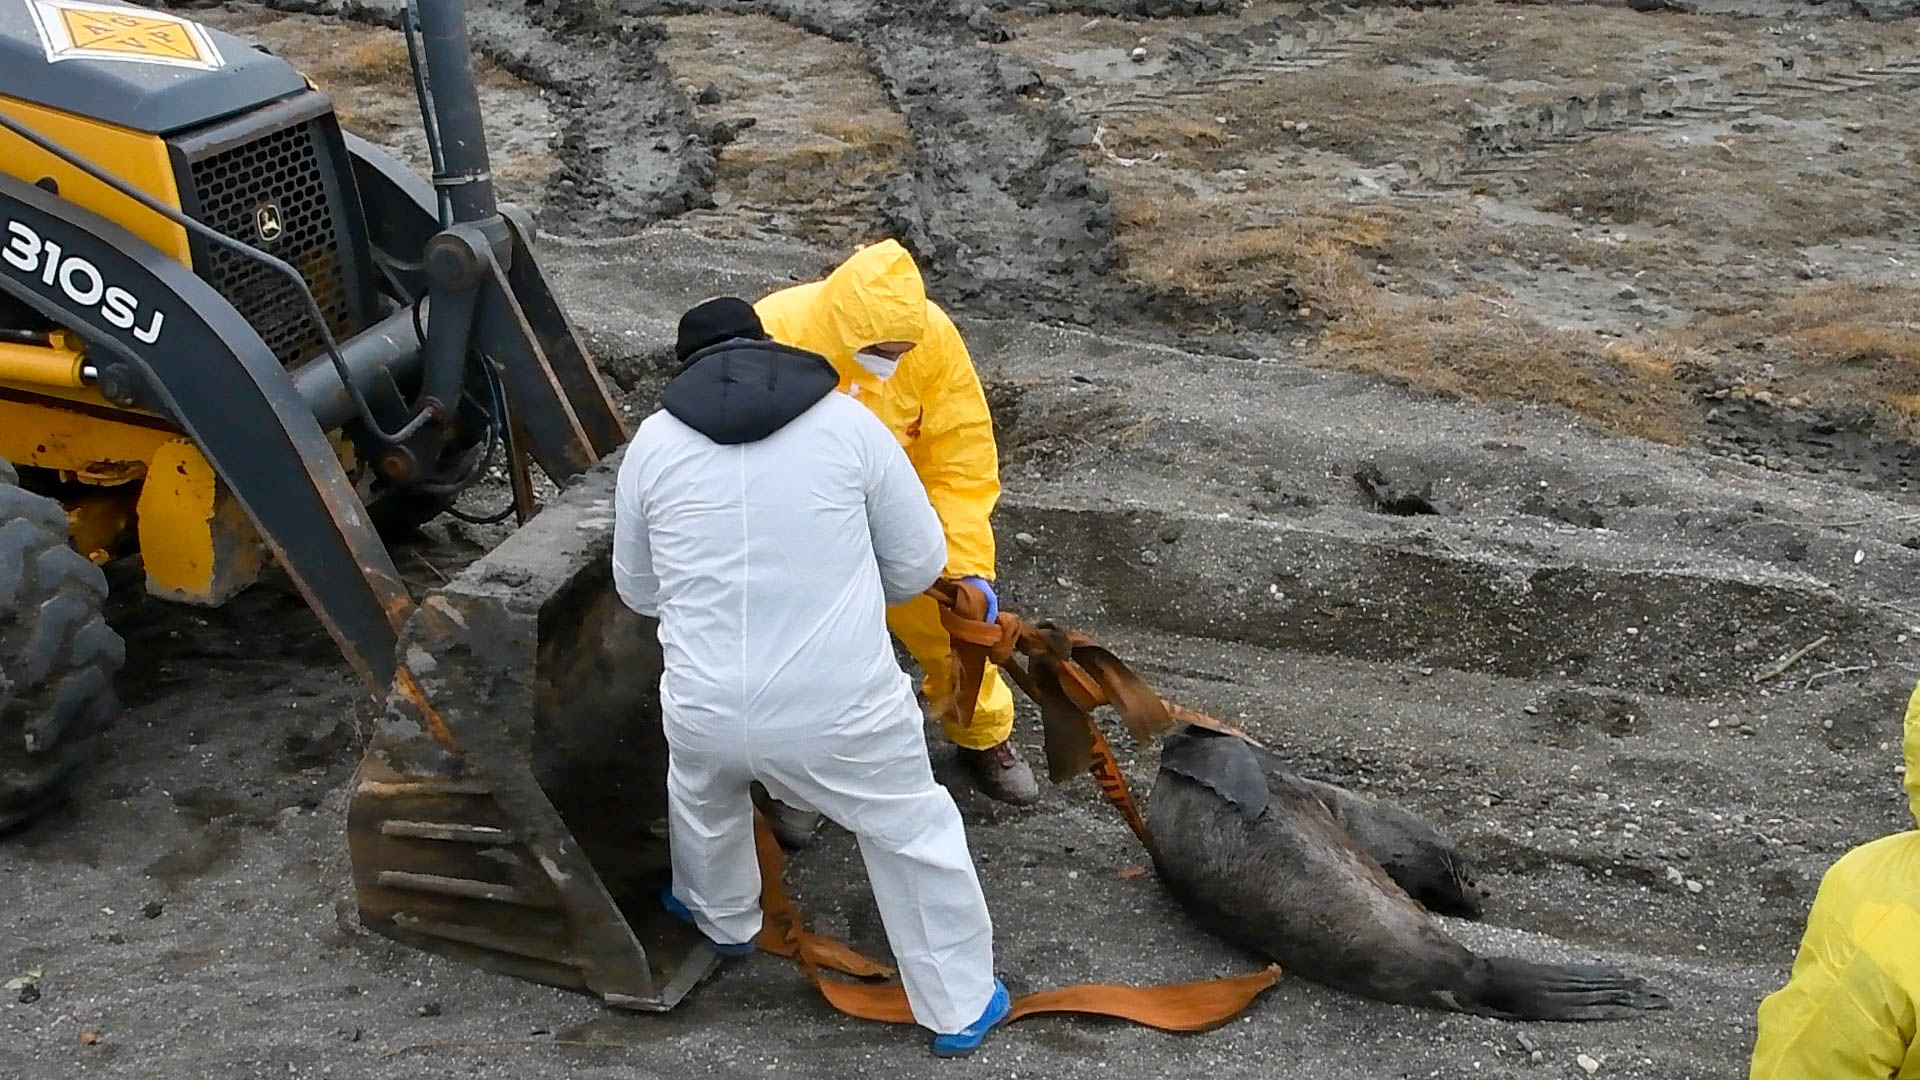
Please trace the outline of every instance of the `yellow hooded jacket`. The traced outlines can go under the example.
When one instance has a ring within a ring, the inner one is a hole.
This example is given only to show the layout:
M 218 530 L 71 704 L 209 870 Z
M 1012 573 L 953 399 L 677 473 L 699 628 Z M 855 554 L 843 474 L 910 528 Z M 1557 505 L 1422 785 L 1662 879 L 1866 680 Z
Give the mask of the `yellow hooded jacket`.
M 910 254 L 895 240 L 886 240 L 858 250 L 823 280 L 790 287 L 764 297 L 755 306 L 768 334 L 778 342 L 818 353 L 829 360 L 841 376 L 839 388 L 867 405 L 893 432 L 906 451 L 942 523 L 948 544 L 947 576 L 994 579 L 995 543 L 989 519 L 1000 495 L 996 444 L 985 396 L 967 348 L 951 318 L 925 295 L 923 279 Z M 858 349 L 885 341 L 915 342 L 887 381 L 876 379 L 853 358 Z
M 1749 1080 L 1912 1080 L 1920 1077 L 1920 1044 L 1916 1044 L 1916 1008 L 1920 1006 L 1920 831 L 1909 830 L 1869 842 L 1847 853 L 1828 870 L 1819 886 L 1788 983 L 1763 1001 L 1758 1010 L 1758 1032 Z M 1916 822 L 1920 822 L 1920 690 L 1917 686 L 1907 705 L 1904 736 L 1905 786 Z

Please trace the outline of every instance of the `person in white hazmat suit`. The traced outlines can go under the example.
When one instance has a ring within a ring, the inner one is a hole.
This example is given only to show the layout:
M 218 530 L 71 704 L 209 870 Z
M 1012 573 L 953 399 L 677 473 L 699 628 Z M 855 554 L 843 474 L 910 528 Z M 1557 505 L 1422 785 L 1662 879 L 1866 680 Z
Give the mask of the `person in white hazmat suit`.
M 656 619 L 665 659 L 660 701 L 669 751 L 668 796 L 672 881 L 662 902 L 728 954 L 747 953 L 763 925 L 749 786 L 756 780 L 783 803 L 818 811 L 856 836 L 914 1019 L 932 1032 L 936 1055 L 971 1053 L 1009 1012 L 1008 991 L 994 973 L 991 922 L 955 802 L 932 775 L 913 682 L 896 661 L 885 620 L 887 606 L 913 598 L 936 580 L 947 558 L 942 526 L 904 451 L 879 418 L 836 388 L 839 376 L 823 356 L 768 341 L 750 304 L 730 296 L 705 302 L 682 316 L 677 352 L 684 363 L 626 449 L 617 477 L 613 568 L 617 591 L 629 608 Z

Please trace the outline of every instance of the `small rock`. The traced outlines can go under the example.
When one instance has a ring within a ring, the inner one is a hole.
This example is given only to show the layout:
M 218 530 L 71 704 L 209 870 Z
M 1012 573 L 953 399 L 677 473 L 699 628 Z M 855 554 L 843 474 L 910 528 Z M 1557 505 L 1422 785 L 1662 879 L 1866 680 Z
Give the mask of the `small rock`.
M 1616 294 L 1616 298 L 1624 300 L 1633 300 L 1638 299 L 1640 295 L 1637 289 L 1630 285 L 1620 287 Z
M 126 938 L 120 931 L 114 931 L 107 934 L 106 940 L 109 944 L 116 945 L 122 945 L 126 943 Z
M 1131 60 L 1136 63 L 1143 62 L 1147 56 L 1147 49 L 1143 46 L 1136 46 L 1129 54 Z
M 1537 1065 L 1544 1063 L 1545 1059 L 1545 1055 L 1544 1051 L 1535 1049 L 1528 1054 L 1530 1064 Z
M 1523 713 L 1530 715 L 1538 715 L 1540 710 L 1537 706 L 1529 704 L 1523 707 Z
M 164 903 L 160 901 L 156 900 L 145 904 L 141 910 L 141 914 L 149 920 L 158 918 L 164 911 Z
M 712 105 L 721 103 L 725 97 L 724 93 L 717 85 L 710 83 L 700 90 L 696 98 L 697 103 L 703 105 Z
M 1591 1075 L 1597 1072 L 1601 1067 L 1599 1062 L 1589 1055 L 1582 1053 L 1576 1057 L 1576 1063 L 1582 1070 Z
M 1158 553 L 1150 549 L 1143 549 L 1140 554 L 1140 560 L 1144 565 L 1151 566 L 1156 565 L 1160 560 Z
M 442 1007 L 440 1003 L 436 1002 L 429 1002 L 420 1006 L 418 1010 L 418 1015 L 422 1017 L 436 1017 L 442 1015 Z
M 1168 525 L 1161 529 L 1158 535 L 1160 540 L 1165 543 L 1173 543 L 1179 540 L 1184 533 L 1184 528 L 1179 523 Z
M 29 983 L 19 988 L 17 1001 L 21 1004 L 32 1004 L 38 1001 L 42 995 L 37 983 Z
M 1717 717 L 1709 721 L 1707 725 L 1708 729 L 1717 729 L 1721 726 L 1721 722 Z
M 1030 553 L 1039 550 L 1041 543 L 1039 539 L 1031 533 L 1023 532 L 1017 532 L 1014 538 L 1016 545 L 1023 550 Z
M 1529 1037 L 1523 1033 L 1519 1033 L 1514 1037 L 1519 1048 L 1525 1052 L 1531 1053 L 1538 1049 L 1537 1044 Z
M 1684 876 L 1677 868 L 1669 866 L 1665 872 L 1666 880 L 1671 884 L 1683 884 L 1685 880 Z

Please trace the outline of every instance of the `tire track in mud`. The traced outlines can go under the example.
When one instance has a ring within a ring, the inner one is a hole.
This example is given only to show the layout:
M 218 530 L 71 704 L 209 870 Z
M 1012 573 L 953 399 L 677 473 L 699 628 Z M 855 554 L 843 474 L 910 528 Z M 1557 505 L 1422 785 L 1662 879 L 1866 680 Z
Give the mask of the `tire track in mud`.
M 1527 156 L 1552 147 L 1605 132 L 1683 126 L 1719 115 L 1738 115 L 1759 106 L 1868 89 L 1900 89 L 1920 85 L 1920 49 L 1889 50 L 1878 46 L 1862 46 L 1840 54 L 1780 50 L 1737 68 L 1671 75 L 1541 104 L 1509 106 L 1493 119 L 1466 126 L 1458 150 L 1421 161 L 1417 170 L 1424 181 L 1441 186 L 1460 183 L 1468 176 L 1521 168 Z
M 1220 90 L 1263 82 L 1273 74 L 1313 69 L 1353 57 L 1361 48 L 1383 41 L 1399 10 L 1410 5 L 1383 0 L 1353 4 L 1305 5 L 1298 13 L 1281 15 L 1242 27 L 1202 35 L 1180 34 L 1165 39 L 1160 47 L 1167 52 L 1167 66 L 1190 80 L 1190 84 L 1152 93 L 1117 98 L 1101 107 L 1102 113 L 1129 114 L 1155 111 L 1169 101 L 1214 97 Z
M 542 232 L 581 237 L 637 228 L 711 204 L 715 170 L 712 134 L 699 129 L 689 104 L 652 48 L 665 34 L 657 24 L 605 12 L 590 0 L 548 0 L 524 5 L 515 0 L 473 0 L 465 5 L 474 51 L 519 78 L 557 97 L 562 127 L 555 152 L 562 166 L 554 178 L 539 217 Z M 260 0 L 259 7 L 290 14 L 324 15 L 398 31 L 404 5 L 390 0 Z
M 1403 163 L 1415 179 L 1429 188 L 1458 187 L 1474 175 L 1519 167 L 1519 158 L 1574 139 L 1610 131 L 1684 126 L 1719 113 L 1733 114 L 1782 101 L 1872 88 L 1895 89 L 1920 82 L 1920 49 L 1894 49 L 1868 44 L 1838 53 L 1783 49 L 1737 68 L 1675 73 L 1540 104 L 1514 104 L 1498 110 L 1492 118 L 1463 127 L 1459 146 L 1440 148 Z M 1166 68 L 1188 79 L 1186 85 L 1113 99 L 1096 108 L 1103 115 L 1150 114 L 1171 101 L 1207 99 L 1239 86 L 1258 84 L 1277 74 L 1315 69 L 1355 57 L 1363 48 L 1386 41 L 1400 12 L 1434 5 L 1391 0 L 1358 0 L 1352 3 L 1315 4 L 1250 25 L 1203 35 L 1179 34 L 1163 41 Z M 1413 198 L 1425 192 L 1402 189 L 1399 193 Z
M 980 313 L 1041 314 L 1081 323 L 1126 304 L 1125 289 L 1106 275 L 1122 262 L 1109 194 L 1078 153 L 1094 139 L 1091 129 L 1059 103 L 1060 92 L 1031 67 L 988 47 L 1008 35 L 976 4 L 863 3 L 858 0 L 778 0 L 752 4 L 716 0 L 629 5 L 627 9 L 653 15 L 706 13 L 766 16 L 860 50 L 915 142 L 911 170 L 888 184 L 879 208 L 891 231 L 920 258 L 943 302 L 963 302 Z
M 1193 17 L 1226 14 L 1241 9 L 1240 0 L 982 0 L 982 6 L 998 13 L 1015 13 L 1033 16 L 1068 14 L 1149 19 Z

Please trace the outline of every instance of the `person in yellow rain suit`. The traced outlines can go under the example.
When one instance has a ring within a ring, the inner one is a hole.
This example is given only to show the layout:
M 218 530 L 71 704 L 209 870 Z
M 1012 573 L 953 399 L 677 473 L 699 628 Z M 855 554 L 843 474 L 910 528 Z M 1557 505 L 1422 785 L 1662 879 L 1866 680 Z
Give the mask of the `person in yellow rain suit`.
M 997 450 L 987 402 L 970 354 L 951 318 L 925 294 L 923 278 L 909 251 L 891 239 L 860 248 L 824 279 L 776 291 L 754 304 L 765 329 L 774 341 L 824 355 L 840 375 L 839 389 L 869 407 L 900 440 L 941 521 L 949 550 L 944 575 L 980 586 L 998 612 L 991 584 L 995 574 L 995 541 L 989 520 L 1000 495 Z M 1012 692 L 990 664 L 970 723 L 960 724 L 952 700 L 955 685 L 949 670 L 950 642 L 933 599 L 921 597 L 888 610 L 888 627 L 923 668 L 922 690 L 984 792 L 1010 804 L 1032 803 L 1040 795 L 1032 771 L 1009 744 L 1014 718 Z M 775 809 L 783 840 L 810 833 L 814 818 L 790 808 Z
M 1818 888 L 1788 982 L 1761 1003 L 1748 1080 L 1907 1080 L 1920 1077 L 1920 1038 L 1916 1031 L 1920 1006 L 1920 831 L 1908 830 L 1870 842 L 1849 851 L 1828 870 Z M 1911 813 L 1920 824 L 1920 688 L 1916 687 L 1906 709 L 1904 734 L 1905 784 Z

